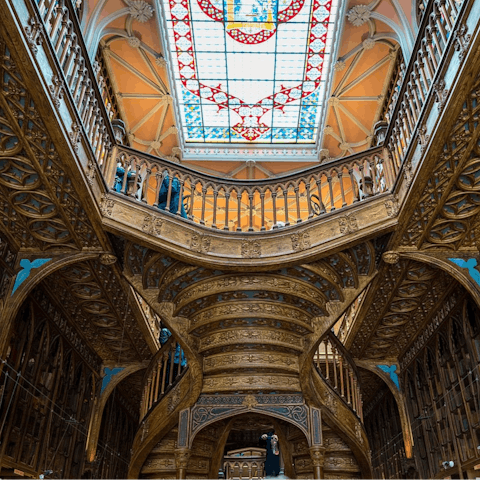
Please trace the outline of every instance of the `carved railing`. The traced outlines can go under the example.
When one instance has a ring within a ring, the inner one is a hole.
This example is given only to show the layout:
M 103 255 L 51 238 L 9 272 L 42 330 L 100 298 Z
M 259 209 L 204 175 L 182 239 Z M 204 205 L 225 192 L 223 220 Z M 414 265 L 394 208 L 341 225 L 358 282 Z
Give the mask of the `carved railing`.
M 349 336 L 351 332 L 351 327 L 354 325 L 356 317 L 366 293 L 368 286 L 367 289 L 363 290 L 348 308 L 340 319 L 336 323 L 333 328 L 335 334 L 340 342 L 345 345 Z
M 360 419 L 363 424 L 362 398 L 360 388 L 358 371 L 354 362 L 350 355 L 335 335 L 330 331 L 324 336 L 315 353 L 313 358 L 314 366 L 319 374 L 342 399 Z
M 413 137 L 431 88 L 443 89 L 440 85 L 434 86 L 436 74 L 443 63 L 443 55 L 446 51 L 449 43 L 455 40 L 456 23 L 463 1 L 449 0 L 434 0 L 427 3 L 420 2 L 423 6 L 423 14 L 422 21 L 408 67 L 403 75 L 403 81 L 397 97 L 393 99 L 394 109 L 389 116 L 390 123 L 385 142 L 394 159 L 394 165 L 398 168 L 400 167 Z
M 214 177 L 157 157 L 135 151 L 127 147 L 117 146 L 107 163 L 105 175 L 110 188 L 131 198 L 159 208 L 172 214 L 212 228 L 233 231 L 260 231 L 303 222 L 385 192 L 390 188 L 392 175 L 387 175 L 381 148 L 374 148 L 362 153 L 307 169 L 299 173 L 271 179 L 257 180 L 240 180 Z
M 150 412 L 179 381 L 183 376 L 187 369 L 186 358 L 180 344 L 176 341 L 174 337 L 170 336 L 151 361 L 144 376 L 142 398 L 140 410 L 140 422 Z
M 457 21 L 464 2 L 460 0 L 431 0 L 423 3 L 423 15 L 418 35 L 408 67 L 399 66 L 398 78 L 387 106 L 386 118 L 391 120 L 384 140 L 393 159 L 386 159 L 379 149 L 374 149 L 308 169 L 303 172 L 273 179 L 240 181 L 206 175 L 160 158 L 136 152 L 120 145 L 106 165 L 107 152 L 116 139 L 110 121 L 108 93 L 97 62 L 92 66 L 85 47 L 72 0 L 33 0 L 41 26 L 33 14 L 27 36 L 33 49 L 43 35 L 49 39 L 49 46 L 63 75 L 54 88 L 64 88 L 74 104 L 93 152 L 110 188 L 133 199 L 160 208 L 169 213 L 214 229 L 242 232 L 263 231 L 304 222 L 363 200 L 391 189 L 413 139 L 433 89 L 443 95 L 441 83 L 436 78 L 448 47 L 455 41 L 460 50 L 466 47 Z M 83 127 L 76 125 L 71 134 L 76 135 Z M 119 180 L 118 169 L 124 169 L 124 176 Z M 164 201 L 158 201 L 163 188 L 165 195 Z
M 131 286 L 131 291 L 143 315 L 145 323 L 147 324 L 149 328 L 155 343 L 157 349 L 161 347 L 160 340 L 160 333 L 164 325 L 161 320 L 161 319 L 156 313 L 136 290 Z
M 103 165 L 107 152 L 114 143 L 114 135 L 109 118 L 108 106 L 104 101 L 104 95 L 100 90 L 105 81 L 99 74 L 99 67 L 96 63 L 92 68 L 83 39 L 76 15 L 75 8 L 69 0 L 36 0 L 38 5 L 37 14 L 43 23 L 43 31 L 56 55 L 60 69 L 63 73 L 64 79 L 57 79 L 57 89 L 65 88 L 70 94 L 94 154 L 99 166 Z M 36 43 L 35 35 L 41 35 L 41 30 L 33 16 L 30 24 L 31 42 Z M 77 135 L 81 126 L 77 126 L 73 133 Z

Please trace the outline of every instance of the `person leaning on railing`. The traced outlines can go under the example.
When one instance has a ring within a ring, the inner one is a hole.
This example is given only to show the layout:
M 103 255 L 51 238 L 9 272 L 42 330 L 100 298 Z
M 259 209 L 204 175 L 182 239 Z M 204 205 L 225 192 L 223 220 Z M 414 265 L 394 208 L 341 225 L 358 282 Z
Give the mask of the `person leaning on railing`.
M 169 213 L 176 214 L 180 204 L 180 213 L 183 218 L 187 218 L 187 214 L 184 205 L 183 196 L 180 202 L 180 195 L 181 185 L 179 180 L 177 177 L 173 177 L 171 184 L 171 192 L 169 208 Z M 168 192 L 170 181 L 168 173 L 164 173 L 164 175 L 159 193 L 158 200 L 158 208 L 164 210 L 166 209 L 168 196 Z
M 173 362 L 174 362 L 174 374 L 178 374 L 180 365 L 183 369 L 187 364 L 187 361 L 183 351 L 180 345 L 177 341 L 176 344 Z M 172 335 L 169 329 L 165 327 L 163 327 L 160 332 L 159 340 L 162 347 Z M 166 378 L 168 383 L 171 359 L 170 352 L 169 355 L 167 365 L 167 371 Z

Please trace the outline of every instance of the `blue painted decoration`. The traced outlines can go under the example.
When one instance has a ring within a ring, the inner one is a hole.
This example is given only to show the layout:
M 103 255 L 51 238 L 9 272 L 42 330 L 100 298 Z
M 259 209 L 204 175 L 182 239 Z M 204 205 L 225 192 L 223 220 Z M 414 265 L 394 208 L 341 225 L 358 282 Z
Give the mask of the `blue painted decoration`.
M 466 261 L 460 258 L 449 258 L 449 260 L 461 268 L 467 269 L 470 276 L 480 288 L 480 272 L 475 268 L 477 265 L 477 261 L 475 258 L 471 258 Z
M 378 368 L 385 372 L 389 374 L 390 378 L 396 386 L 399 391 L 400 389 L 399 381 L 397 373 L 395 373 L 397 368 L 397 365 L 392 365 L 390 366 L 386 365 L 377 365 Z
M 124 370 L 125 367 L 116 367 L 112 369 L 105 367 L 104 370 L 104 376 L 102 382 L 101 393 L 104 393 L 103 392 L 113 378 L 113 377 L 119 373 Z
M 48 258 L 46 259 L 37 259 L 32 261 L 25 259 L 20 260 L 20 266 L 24 269 L 17 273 L 16 279 L 14 285 L 11 296 L 13 295 L 18 288 L 30 275 L 32 269 L 40 267 L 52 259 Z

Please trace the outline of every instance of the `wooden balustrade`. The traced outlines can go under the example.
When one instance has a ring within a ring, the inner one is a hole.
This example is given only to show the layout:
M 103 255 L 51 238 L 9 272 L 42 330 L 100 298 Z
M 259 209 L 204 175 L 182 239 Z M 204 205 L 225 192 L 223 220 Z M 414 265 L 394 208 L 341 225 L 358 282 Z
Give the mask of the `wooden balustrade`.
M 188 368 L 185 356 L 179 343 L 171 336 L 157 352 L 148 367 L 144 377 L 142 397 L 140 412 L 140 421 L 152 410 L 180 379 Z
M 317 166 L 296 174 L 264 180 L 241 180 L 213 177 L 162 159 L 132 150 L 127 147 L 117 146 L 108 163 L 106 175 L 107 180 L 113 190 L 172 214 L 209 227 L 229 231 L 262 231 L 297 224 L 387 191 L 390 186 L 381 148 L 374 148 L 353 156 Z
M 92 67 L 85 47 L 75 11 L 76 7 L 68 0 L 37 0 L 39 17 L 43 22 L 45 32 L 55 53 L 64 76 L 63 85 L 70 93 L 95 157 L 99 166 L 103 167 L 106 156 L 114 142 L 114 136 L 110 122 L 107 107 L 104 100 L 106 93 L 99 90 L 99 86 L 105 85 L 103 79 L 100 75 L 100 69 L 96 61 Z
M 314 365 L 321 376 L 338 394 L 347 405 L 354 411 L 363 423 L 362 400 L 357 369 L 353 360 L 345 348 L 335 335 L 330 330 L 323 338 L 313 358 Z
M 43 22 L 45 32 L 64 75 L 63 83 L 71 95 L 97 161 L 111 188 L 134 199 L 162 209 L 169 213 L 212 228 L 242 232 L 262 231 L 296 224 L 339 209 L 391 189 L 416 131 L 425 104 L 431 92 L 448 45 L 454 41 L 457 18 L 464 2 L 460 0 L 432 0 L 422 2 L 422 21 L 412 55 L 407 69 L 401 62 L 395 87 L 386 107 L 385 119 L 390 121 L 384 144 L 391 153 L 392 159 L 385 160 L 380 147 L 314 167 L 297 174 L 274 179 L 240 181 L 209 176 L 162 159 L 134 151 L 118 145 L 114 156 L 106 155 L 116 140 L 109 119 L 111 112 L 107 92 L 101 90 L 105 84 L 96 61 L 92 67 L 85 47 L 75 11 L 77 7 L 69 0 L 37 0 L 38 15 Z M 121 180 L 118 173 L 122 168 L 125 172 Z
M 415 46 L 408 67 L 402 74 L 402 79 L 397 88 L 397 94 L 392 97 L 389 111 L 386 118 L 389 123 L 385 144 L 393 156 L 395 171 L 397 173 L 405 157 L 406 152 L 412 140 L 430 89 L 435 87 L 434 83 L 437 71 L 442 64 L 443 55 L 447 48 L 448 43 L 453 41 L 454 33 L 459 12 L 463 2 L 462 0 L 433 0 L 429 2 L 420 2 L 422 14 L 422 21 Z

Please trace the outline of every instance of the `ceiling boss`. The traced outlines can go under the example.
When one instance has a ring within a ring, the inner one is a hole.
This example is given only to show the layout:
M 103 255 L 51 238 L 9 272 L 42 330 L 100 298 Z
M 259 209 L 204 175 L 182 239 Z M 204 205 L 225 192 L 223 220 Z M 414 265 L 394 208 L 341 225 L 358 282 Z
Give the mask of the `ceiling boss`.
M 314 143 L 316 138 L 319 112 L 319 95 L 324 77 L 325 56 L 328 52 L 327 38 L 334 25 L 331 18 L 333 0 L 168 0 L 168 33 L 171 54 L 175 65 L 174 74 L 186 142 L 223 142 Z

